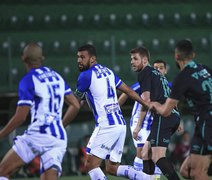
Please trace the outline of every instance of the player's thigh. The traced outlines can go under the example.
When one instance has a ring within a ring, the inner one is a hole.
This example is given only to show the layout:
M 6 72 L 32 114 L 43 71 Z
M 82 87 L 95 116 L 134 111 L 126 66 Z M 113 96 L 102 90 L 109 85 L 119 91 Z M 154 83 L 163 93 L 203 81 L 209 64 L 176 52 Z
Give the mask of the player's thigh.
M 180 173 L 183 177 L 188 178 L 190 177 L 190 169 L 191 165 L 190 156 L 187 156 L 185 160 L 183 162 L 180 168 Z
M 45 149 L 46 151 L 40 156 L 41 158 L 41 172 L 45 172 L 51 168 L 52 167 L 57 170 L 59 177 L 62 173 L 62 161 L 66 151 L 66 141 L 55 139 L 54 138 L 55 144 L 55 146 L 53 147 L 49 147 Z
M 154 147 L 150 148 L 152 149 L 152 159 L 155 164 L 160 158 L 161 158 L 166 156 L 166 152 L 167 148 L 166 147 L 162 147 L 160 146 L 158 147 Z
M 207 174 L 208 169 L 211 162 L 211 155 L 203 155 L 195 154 L 191 154 L 190 159 L 191 162 L 191 173 L 197 173 L 197 174 L 203 172 L 203 171 Z M 192 171 L 195 171 L 193 172 Z
M 116 138 L 116 141 L 114 142 L 112 147 L 111 148 L 109 156 L 109 160 L 116 163 L 120 163 L 121 161 L 122 156 L 124 148 L 125 139 L 126 135 L 126 127 L 122 126 L 117 126 L 119 127 L 116 127 L 114 131 L 120 132 L 117 134 L 113 134 L 115 135 L 110 138 Z
M 11 148 L 4 157 L 0 164 L 0 175 L 10 175 L 20 167 L 24 165 L 25 164 L 23 160 L 19 157 L 15 151 Z

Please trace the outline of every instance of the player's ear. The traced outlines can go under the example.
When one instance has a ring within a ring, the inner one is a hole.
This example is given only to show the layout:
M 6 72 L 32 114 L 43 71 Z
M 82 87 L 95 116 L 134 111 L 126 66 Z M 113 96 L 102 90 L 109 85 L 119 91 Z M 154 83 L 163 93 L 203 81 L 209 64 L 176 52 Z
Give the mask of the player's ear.
M 91 63 L 97 62 L 96 61 L 96 56 L 91 56 Z
M 147 57 L 145 56 L 143 59 L 144 64 L 148 64 L 149 62 Z
M 181 58 L 180 54 L 176 53 L 175 56 L 176 61 L 177 60 L 180 60 Z

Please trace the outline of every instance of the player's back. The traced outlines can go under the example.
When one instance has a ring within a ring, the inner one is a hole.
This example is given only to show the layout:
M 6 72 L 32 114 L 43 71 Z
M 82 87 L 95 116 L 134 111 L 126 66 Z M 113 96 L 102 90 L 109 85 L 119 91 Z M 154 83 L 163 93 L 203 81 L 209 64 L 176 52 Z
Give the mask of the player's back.
M 21 95 L 19 102 L 27 100 L 31 103 L 31 123 L 26 133 L 31 133 L 38 132 L 44 134 L 50 134 L 56 137 L 63 139 L 65 138 L 64 132 L 64 128 L 63 128 L 61 119 L 62 115 L 62 110 L 64 102 L 64 96 L 67 91 L 72 91 L 66 87 L 65 82 L 61 76 L 57 73 L 49 68 L 45 67 L 39 67 L 41 68 L 32 69 L 21 81 L 19 87 L 19 91 L 24 90 L 30 95 Z M 21 91 L 20 94 L 24 94 Z
M 211 71 L 208 67 L 198 64 L 193 61 L 192 61 L 187 64 L 187 65 L 175 79 L 174 82 L 177 80 L 184 91 L 184 95 L 187 99 L 189 107 L 195 112 L 203 113 L 203 114 L 209 110 L 212 110 L 212 99 L 211 95 L 212 89 L 212 80 Z M 175 84 L 175 88 L 176 90 L 176 86 Z
M 91 80 L 89 90 L 88 94 L 87 92 L 89 102 L 94 114 L 97 123 L 112 125 L 117 124 L 125 124 L 120 107 L 118 103 L 116 89 L 116 87 L 120 85 L 122 81 L 109 69 L 106 67 L 96 64 L 96 65 L 89 69 L 91 74 Z

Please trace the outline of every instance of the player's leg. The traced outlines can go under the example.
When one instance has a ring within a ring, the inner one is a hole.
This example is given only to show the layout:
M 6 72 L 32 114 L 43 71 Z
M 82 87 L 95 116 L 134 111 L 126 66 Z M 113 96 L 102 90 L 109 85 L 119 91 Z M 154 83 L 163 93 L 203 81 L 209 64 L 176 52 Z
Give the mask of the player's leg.
M 143 171 L 143 163 L 142 154 L 142 150 L 147 138 L 149 135 L 150 131 L 145 129 L 146 128 L 144 128 L 140 130 L 138 134 L 138 138 L 136 141 L 133 137 L 133 135 L 132 135 L 132 139 L 135 147 L 136 149 L 136 157 L 134 159 L 133 166 L 136 170 L 141 171 Z M 136 122 L 135 125 L 135 126 L 131 126 L 131 134 L 132 134 L 137 124 Z M 134 119 L 136 119 L 135 117 Z
M 146 141 L 143 147 L 142 152 L 143 166 L 144 164 L 143 169 L 143 171 L 146 173 L 151 175 L 154 174 L 155 166 L 154 162 L 152 160 L 152 156 L 151 158 L 152 153 L 151 146 L 149 141 Z
M 152 155 L 152 159 L 154 162 L 160 169 L 165 176 L 170 180 L 178 180 L 180 179 L 175 170 L 173 165 L 167 157 L 166 159 L 166 151 L 172 135 L 179 125 L 180 121 L 179 115 L 175 113 L 173 113 L 168 117 L 163 117 L 159 115 L 155 115 L 154 117 L 153 128 L 151 128 L 151 132 L 149 137 L 148 138 L 148 139 L 151 143 Z
M 106 162 L 106 171 L 110 174 L 116 176 L 124 177 L 130 179 L 135 179 L 139 180 L 140 179 L 144 179 L 148 180 L 149 176 L 141 171 L 138 171 L 133 168 L 133 166 L 125 165 L 120 165 L 119 163 L 121 162 L 122 154 L 124 146 L 126 130 L 126 128 L 119 127 L 121 128 L 119 136 L 110 153 L 109 161 L 108 159 Z M 119 130 L 116 127 L 117 131 Z
M 85 166 L 86 169 L 89 175 L 92 180 L 101 179 L 106 179 L 106 177 L 104 173 L 100 167 L 102 162 L 102 160 L 106 159 L 106 157 L 109 153 L 109 150 L 114 143 L 116 139 L 115 133 L 114 135 L 115 129 L 112 128 L 114 127 L 108 128 L 101 127 L 96 127 L 89 140 L 87 147 L 86 146 L 87 156 Z M 112 137 L 115 137 L 113 138 L 111 142 L 111 140 Z M 110 135 L 113 136 L 111 137 L 110 138 Z
M 190 174 L 192 179 L 196 180 L 201 179 L 208 180 L 210 179 L 207 173 L 208 171 L 209 166 L 211 162 L 211 155 L 205 155 L 191 154 L 190 158 L 191 164 L 191 174 Z
M 170 180 L 179 180 L 179 178 L 175 170 L 173 165 L 167 157 L 166 159 L 166 152 L 167 148 L 166 147 L 162 147 L 158 146 L 160 147 L 152 147 L 152 159 L 155 163 L 160 169 L 166 177 Z
M 57 180 L 58 178 L 58 173 L 57 169 L 53 168 L 51 168 L 47 170 L 41 174 L 40 179 L 43 180 Z
M 133 166 L 136 170 L 141 171 L 143 171 L 143 165 L 142 152 L 142 148 L 144 147 L 137 147 L 136 150 L 136 157 L 134 159 Z
M 93 169 L 100 167 L 102 160 L 102 159 L 94 155 L 90 154 L 88 154 L 87 157 L 86 161 L 85 166 L 88 172 L 92 170 Z
M 19 168 L 25 164 L 25 162 L 19 157 L 15 151 L 11 148 L 4 157 L 0 164 L 0 177 L 3 176 L 8 177 L 14 173 Z
M 151 178 L 151 176 L 146 174 L 142 171 L 138 171 L 133 168 L 133 166 L 127 165 L 121 165 L 117 162 L 113 162 L 109 160 L 107 160 L 106 163 L 106 168 L 107 172 L 111 175 L 122 177 L 129 179 L 144 180 L 144 179 L 146 180 L 150 180 Z
M 191 166 L 190 162 L 191 163 L 190 159 L 190 155 L 188 156 L 187 156 L 185 160 L 183 162 L 180 168 L 180 173 L 183 177 L 187 179 L 191 179 L 190 174 Z
M 55 138 L 52 136 L 53 137 L 49 137 L 49 144 L 51 141 L 55 142 L 51 145 L 53 146 L 43 146 L 41 153 L 40 160 L 40 165 L 41 179 L 44 180 L 56 180 L 61 176 L 62 172 L 62 161 L 66 151 L 67 143 L 66 145 L 66 140 L 62 140 Z

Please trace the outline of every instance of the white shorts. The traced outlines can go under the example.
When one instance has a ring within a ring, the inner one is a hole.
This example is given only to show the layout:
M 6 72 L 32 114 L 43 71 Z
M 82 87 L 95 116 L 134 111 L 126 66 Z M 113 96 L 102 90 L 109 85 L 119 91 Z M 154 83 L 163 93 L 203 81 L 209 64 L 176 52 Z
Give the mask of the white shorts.
M 87 147 L 87 152 L 98 157 L 102 159 L 110 159 L 110 161 L 115 162 L 121 162 L 125 140 L 126 134 L 126 126 L 124 125 L 111 125 L 113 126 L 101 127 L 99 126 L 95 128 L 89 141 Z
M 17 136 L 14 141 L 13 149 L 24 162 L 27 163 L 31 162 L 36 156 L 40 156 L 41 160 L 41 173 L 50 168 L 54 168 L 58 170 L 58 176 L 60 176 L 62 172 L 62 165 L 61 167 L 62 160 L 66 151 L 67 143 L 67 139 L 63 140 L 61 140 L 49 135 L 39 134 L 27 135 L 29 134 L 24 134 L 21 136 Z
M 134 121 L 130 127 L 133 141 L 135 148 L 139 147 L 143 147 L 150 133 L 150 130 L 148 130 L 145 128 L 143 128 L 139 131 L 138 136 L 138 140 L 135 140 L 133 137 L 133 132 L 135 128 L 137 123 L 137 119 L 135 118 L 132 120 Z

